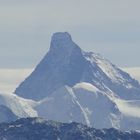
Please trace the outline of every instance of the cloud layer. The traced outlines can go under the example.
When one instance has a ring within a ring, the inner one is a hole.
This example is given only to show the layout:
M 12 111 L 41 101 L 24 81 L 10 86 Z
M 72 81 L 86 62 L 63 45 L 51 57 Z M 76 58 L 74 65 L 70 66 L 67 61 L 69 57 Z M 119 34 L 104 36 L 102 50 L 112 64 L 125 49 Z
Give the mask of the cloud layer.
M 18 85 L 19 84 L 32 72 L 32 69 L 0 69 L 0 92 L 4 92 L 9 93 L 14 92 L 14 91 Z

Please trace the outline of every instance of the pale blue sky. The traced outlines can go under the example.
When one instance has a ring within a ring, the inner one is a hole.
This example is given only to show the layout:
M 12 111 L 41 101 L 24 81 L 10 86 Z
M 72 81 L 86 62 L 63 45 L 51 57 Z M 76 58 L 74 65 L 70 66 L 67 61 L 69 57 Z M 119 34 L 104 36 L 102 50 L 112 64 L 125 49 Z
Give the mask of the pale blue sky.
M 49 47 L 50 40 L 52 33 L 59 31 L 67 31 L 71 34 L 74 41 L 83 49 L 100 53 L 117 65 L 122 67 L 126 67 L 140 66 L 140 10 L 140 0 L 73 0 L 0 0 L 0 68 L 31 68 L 35 66 L 47 52 Z

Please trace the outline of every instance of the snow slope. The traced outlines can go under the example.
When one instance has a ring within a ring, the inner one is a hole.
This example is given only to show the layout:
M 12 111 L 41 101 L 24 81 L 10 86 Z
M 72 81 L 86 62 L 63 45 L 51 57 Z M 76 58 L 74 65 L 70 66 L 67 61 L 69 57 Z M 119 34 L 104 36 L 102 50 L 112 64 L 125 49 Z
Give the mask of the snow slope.
M 109 61 L 100 55 L 95 53 L 91 52 L 90 53 L 84 52 L 84 56 L 89 63 L 90 61 L 91 72 L 89 72 L 89 70 L 86 71 L 83 76 L 84 78 L 81 80 L 85 79 L 90 83 L 94 85 L 101 90 L 108 92 L 111 90 L 113 92 L 119 97 L 123 99 L 140 99 L 140 86 L 138 82 L 134 79 L 127 73 L 123 71 L 114 65 Z
M 34 117 L 38 116 L 36 111 L 33 108 L 33 107 L 35 104 L 35 102 L 30 100 L 24 99 L 13 94 L 0 93 L 0 106 L 4 108 L 4 107 L 8 109 L 16 116 L 20 118 L 25 117 Z
M 97 128 L 108 128 L 113 127 L 118 128 L 118 124 L 116 124 L 117 120 L 115 120 L 120 114 L 116 107 L 116 105 L 107 97 L 105 93 L 102 92 L 97 89 L 92 85 L 88 83 L 79 83 L 72 88 L 67 86 L 63 87 L 56 91 L 48 97 L 46 99 L 42 100 L 36 108 L 38 112 L 38 115 L 45 118 L 62 122 L 70 122 L 74 121 L 79 122 L 85 124 L 89 126 L 93 126 Z M 113 119 L 113 115 L 117 117 Z
M 37 106 L 35 108 L 37 111 L 39 116 L 45 118 L 49 120 L 53 120 L 63 122 L 72 122 L 74 121 L 85 124 L 89 126 L 92 126 L 99 129 L 104 128 L 109 128 L 113 127 L 117 129 L 128 130 L 140 130 L 140 101 L 128 100 L 123 100 L 114 96 L 113 97 L 99 90 L 94 86 L 88 83 L 79 83 L 72 87 L 72 88 L 67 86 L 63 87 L 56 91 L 48 97 L 38 102 Z
M 78 83 L 78 84 L 73 87 L 73 88 L 66 86 L 61 88 L 55 92 L 45 99 L 39 102 L 39 104 L 36 108 L 38 112 L 38 115 L 45 118 L 63 122 L 70 122 L 74 121 L 85 124 L 89 126 L 93 126 L 96 128 L 109 128 L 111 127 L 120 128 L 119 123 L 120 113 L 115 103 L 111 100 L 109 98 L 107 95 L 92 85 L 88 83 Z
M 0 122 L 7 122 L 15 120 L 18 118 L 34 117 L 37 116 L 42 117 L 48 120 L 53 120 L 63 122 L 77 122 L 81 123 L 101 129 L 102 128 L 109 128 L 113 127 L 118 129 L 127 130 L 140 130 L 140 100 L 123 100 L 112 95 L 115 94 L 107 94 L 96 87 L 90 83 L 82 82 L 83 83 L 78 83 L 72 87 L 66 86 L 60 88 L 55 91 L 47 97 L 39 101 L 35 101 L 24 99 L 13 94 L 0 94 Z

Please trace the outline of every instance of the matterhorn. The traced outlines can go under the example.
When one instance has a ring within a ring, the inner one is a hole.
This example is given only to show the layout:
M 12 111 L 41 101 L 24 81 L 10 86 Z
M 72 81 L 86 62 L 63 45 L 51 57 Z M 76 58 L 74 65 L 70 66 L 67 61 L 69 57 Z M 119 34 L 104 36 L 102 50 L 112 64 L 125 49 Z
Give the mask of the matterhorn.
M 122 70 L 100 55 L 92 52 L 86 52 L 79 47 L 76 43 L 74 43 L 70 34 L 66 32 L 59 32 L 54 34 L 53 35 L 51 41 L 50 48 L 48 52 L 43 59 L 37 66 L 34 70 L 29 77 L 28 77 L 18 86 L 13 95 L 9 95 L 1 94 L 0 99 L 3 103 L 1 105 L 3 112 L 3 117 L 5 112 L 8 112 L 15 120 L 15 117 L 19 118 L 26 117 L 41 117 L 50 120 L 62 122 L 67 123 L 74 122 L 83 123 L 83 124 L 97 128 L 113 128 L 125 130 L 140 130 L 140 87 L 139 83 L 128 74 Z M 10 105 L 9 98 L 12 102 Z

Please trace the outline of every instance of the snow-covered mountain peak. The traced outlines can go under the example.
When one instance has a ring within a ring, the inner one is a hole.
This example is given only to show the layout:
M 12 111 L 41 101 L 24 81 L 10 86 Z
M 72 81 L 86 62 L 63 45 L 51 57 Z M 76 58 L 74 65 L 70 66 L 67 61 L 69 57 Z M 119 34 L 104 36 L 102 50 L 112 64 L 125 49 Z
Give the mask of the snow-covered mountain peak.
M 84 82 L 89 83 L 93 85 L 98 89 L 108 93 L 114 93 L 120 97 L 124 99 L 140 99 L 140 86 L 137 81 L 132 78 L 126 73 L 121 70 L 111 63 L 106 59 L 100 55 L 92 52 L 84 52 L 77 44 L 73 42 L 71 37 L 69 33 L 65 32 L 60 32 L 53 34 L 49 51 L 44 58 L 35 69 L 33 73 L 16 89 L 15 93 L 20 96 L 29 99 L 40 100 L 52 94 L 56 90 L 66 85 L 72 87 L 78 83 Z
M 136 130 L 140 128 L 140 120 L 139 122 L 140 114 L 140 86 L 138 82 L 131 77 L 109 61 L 100 55 L 92 52 L 85 52 L 77 45 L 72 41 L 71 36 L 67 33 L 55 33 L 52 38 L 51 43 L 50 49 L 44 58 L 35 69 L 31 75 L 23 82 L 20 85 L 14 93 L 18 95 L 12 95 L 0 94 L 0 105 L 2 105 L 1 113 L 0 115 L 5 117 L 7 113 L 14 117 L 11 112 L 13 112 L 16 116 L 20 117 L 37 116 L 53 120 L 65 122 L 79 122 L 97 128 L 108 128 L 113 127 L 118 129 L 119 128 L 127 130 L 132 129 Z M 5 109 L 5 107 L 9 108 L 10 110 Z M 37 120 L 39 122 L 43 121 Z M 20 98 L 22 97 L 27 99 Z

